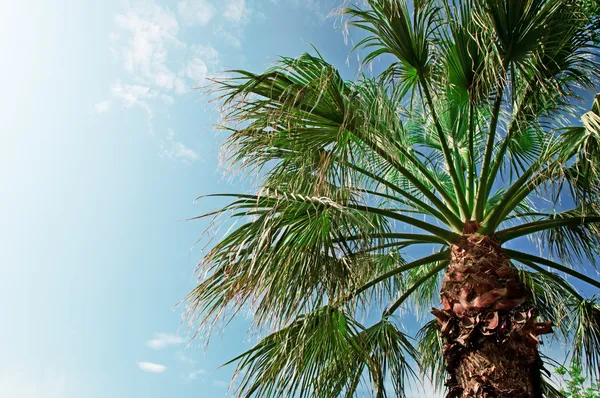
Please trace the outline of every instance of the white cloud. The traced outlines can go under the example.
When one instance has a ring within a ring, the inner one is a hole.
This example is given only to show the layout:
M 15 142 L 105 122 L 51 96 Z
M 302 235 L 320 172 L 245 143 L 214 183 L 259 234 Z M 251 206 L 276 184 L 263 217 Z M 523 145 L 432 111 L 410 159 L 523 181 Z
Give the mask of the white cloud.
M 207 373 L 206 372 L 204 369 L 199 369 L 195 371 L 190 373 L 189 374 L 187 378 L 189 379 L 187 380 L 196 380 L 200 378 Z
M 197 84 L 205 79 L 208 75 L 208 67 L 202 59 L 195 57 L 187 63 L 185 71 L 186 76 L 194 82 L 193 84 Z
M 195 45 L 189 46 L 178 38 L 179 24 L 176 16 L 168 10 L 155 4 L 147 2 L 134 7 L 129 11 L 115 17 L 115 23 L 129 34 L 123 36 L 114 34 L 115 41 L 119 41 L 122 46 L 120 53 L 125 70 L 130 74 L 136 86 L 145 86 L 164 92 L 174 91 L 177 95 L 189 92 L 189 88 L 201 84 L 211 71 L 217 69 L 219 64 L 219 52 L 209 45 Z M 203 22 L 215 7 L 207 0 L 186 0 L 178 2 L 178 11 L 181 19 L 191 18 L 198 19 L 201 13 Z M 127 108 L 137 104 L 149 110 L 150 105 L 141 103 L 131 98 L 123 100 Z M 242 0 L 240 9 L 236 0 L 231 4 L 238 5 L 231 10 L 244 14 L 246 9 Z
M 176 78 L 175 74 L 170 71 L 165 71 L 161 72 L 157 72 L 154 77 L 154 82 L 156 86 L 169 90 L 171 90 L 174 86 L 174 82 Z
M 152 111 L 148 101 L 156 97 L 157 94 L 151 90 L 149 86 L 122 84 L 118 83 L 112 86 L 111 91 L 114 97 L 120 99 L 124 108 L 140 107 L 146 111 L 151 118 L 152 116 Z
M 151 348 L 156 350 L 165 348 L 172 345 L 178 345 L 183 343 L 186 341 L 181 337 L 176 335 L 164 333 L 155 333 L 153 338 L 147 342 L 147 346 Z
M 161 93 L 160 98 L 166 105 L 172 105 L 174 102 L 175 101 L 173 97 L 169 95 L 163 94 L 162 95 Z
M 174 14 L 155 4 L 149 3 L 144 3 L 133 10 L 116 16 L 115 21 L 120 28 L 128 32 L 130 36 L 126 46 L 122 49 L 122 53 L 125 69 L 136 78 L 148 84 L 152 84 L 167 89 L 173 89 L 175 74 L 167 65 L 169 51 L 174 47 L 186 47 L 183 43 L 178 40 L 177 36 L 179 29 L 179 24 Z
M 191 49 L 194 57 L 198 57 L 204 60 L 208 64 L 214 67 L 218 66 L 219 62 L 220 55 L 218 51 L 213 47 L 209 45 L 193 45 Z
M 97 113 L 105 113 L 109 111 L 110 109 L 110 101 L 106 100 L 99 103 L 95 104 L 95 109 Z
M 145 372 L 154 373 L 162 373 L 166 371 L 167 367 L 163 365 L 149 362 L 137 362 L 137 364 L 138 368 Z
M 188 364 L 193 365 L 197 363 L 197 361 L 187 356 L 181 351 L 177 351 L 176 354 L 176 358 L 180 361 Z
M 205 85 L 205 79 L 219 71 L 220 55 L 216 49 L 206 43 L 190 45 L 180 40 L 180 23 L 200 25 L 207 24 L 213 18 L 218 18 L 222 23 L 226 18 L 220 15 L 223 10 L 232 18 L 239 18 L 241 22 L 235 26 L 236 32 L 243 32 L 243 26 L 249 12 L 243 0 L 230 0 L 226 5 L 221 2 L 218 11 L 213 4 L 213 0 L 177 0 L 175 13 L 151 0 L 142 0 L 129 3 L 127 10 L 114 18 L 119 31 L 110 35 L 113 48 L 129 77 L 126 81 L 113 84 L 110 90 L 114 99 L 111 106 L 120 105 L 125 108 L 141 108 L 147 113 L 150 134 L 154 136 L 154 109 L 159 108 L 158 115 L 169 115 L 168 109 L 175 101 L 174 96 L 189 93 L 192 88 Z M 171 136 L 157 142 L 160 147 L 160 156 L 167 158 L 190 162 L 200 159 L 198 154 Z M 98 112 L 106 111 L 106 105 L 98 104 L 96 108 Z M 212 33 L 222 25 L 211 28 Z
M 191 47 L 192 57 L 187 63 L 184 70 L 184 74 L 192 81 L 192 85 L 195 86 L 202 84 L 205 79 L 209 76 L 209 70 L 217 67 L 219 63 L 219 53 L 214 47 L 203 45 L 195 45 Z
M 186 161 L 194 161 L 199 159 L 199 155 L 197 153 L 180 142 L 173 142 L 170 150 L 167 156 L 172 157 Z
M 178 77 L 175 81 L 174 85 L 175 87 L 175 92 L 178 94 L 183 94 L 187 92 L 188 92 L 188 88 L 182 78 Z
M 215 8 L 208 0 L 187 0 L 178 2 L 178 12 L 180 17 L 184 24 L 189 25 L 196 25 L 205 26 L 212 20 L 215 14 Z
M 166 140 L 161 142 L 161 149 L 160 156 L 169 159 L 180 160 L 184 162 L 192 162 L 201 159 L 199 155 L 193 150 L 187 147 L 182 143 L 176 140 L 174 131 L 169 128 Z
M 247 8 L 245 0 L 229 0 L 226 5 L 223 15 L 226 19 L 236 23 L 247 23 L 248 19 L 249 19 L 250 9 Z
M 322 20 L 326 18 L 326 12 L 323 11 L 323 2 L 319 0 L 295 0 L 295 4 L 303 7 L 310 12 Z M 328 10 L 333 10 L 333 2 L 330 1 L 326 6 Z
M 250 17 L 254 14 L 253 10 L 248 7 L 245 0 L 224 0 L 225 5 L 222 16 L 223 16 L 222 23 L 216 25 L 213 29 L 213 35 L 218 36 L 220 41 L 229 45 L 235 48 L 240 48 L 244 38 L 246 25 L 250 22 Z
M 222 26 L 217 26 L 214 30 L 214 34 L 219 37 L 222 42 L 227 44 L 232 47 L 237 48 L 241 48 L 241 39 L 243 35 L 243 29 L 238 28 L 235 34 L 230 31 Z
M 423 385 L 415 385 L 411 386 L 407 392 L 409 397 L 414 398 L 421 397 L 438 398 L 442 398 L 446 396 L 442 391 L 436 391 L 430 380 L 426 377 L 422 375 L 423 381 Z M 392 383 L 388 380 L 386 380 L 386 388 L 391 391 L 393 391 L 393 387 Z

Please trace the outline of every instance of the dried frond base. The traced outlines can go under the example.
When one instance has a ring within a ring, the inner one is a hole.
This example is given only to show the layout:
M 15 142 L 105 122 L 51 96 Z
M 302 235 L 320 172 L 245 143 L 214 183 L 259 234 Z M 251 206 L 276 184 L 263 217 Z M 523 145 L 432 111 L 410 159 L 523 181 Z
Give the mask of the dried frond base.
M 446 384 L 449 391 L 447 398 L 540 398 L 540 373 L 542 365 L 538 352 L 539 336 L 551 332 L 551 324 L 536 322 L 537 313 L 531 304 L 526 301 L 525 288 L 518 278 L 517 270 L 512 266 L 500 247 L 493 239 L 469 235 L 452 248 L 452 259 L 441 292 L 444 309 L 434 309 L 433 313 L 438 320 L 441 334 L 445 342 L 444 352 L 449 378 Z

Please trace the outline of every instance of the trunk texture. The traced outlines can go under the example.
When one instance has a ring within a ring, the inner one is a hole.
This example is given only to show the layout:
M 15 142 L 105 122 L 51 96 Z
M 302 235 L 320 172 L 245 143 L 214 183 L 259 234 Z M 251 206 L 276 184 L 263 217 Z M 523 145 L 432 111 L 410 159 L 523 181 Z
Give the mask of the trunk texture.
M 441 294 L 443 309 L 434 309 L 433 313 L 439 321 L 440 331 L 445 343 L 444 352 L 449 379 L 446 383 L 449 392 L 446 398 L 537 398 L 542 396 L 540 390 L 540 373 L 542 364 L 538 353 L 539 335 L 551 332 L 551 323 L 536 323 L 536 310 L 528 300 L 525 288 L 519 279 L 517 272 L 495 239 L 472 234 L 466 235 L 452 247 L 451 262 L 442 285 Z

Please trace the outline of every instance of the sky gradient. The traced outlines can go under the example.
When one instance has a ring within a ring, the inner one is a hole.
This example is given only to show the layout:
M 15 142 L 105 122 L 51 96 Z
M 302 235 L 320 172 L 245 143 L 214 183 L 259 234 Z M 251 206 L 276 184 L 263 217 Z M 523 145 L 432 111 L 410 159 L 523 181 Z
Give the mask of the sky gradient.
M 224 137 L 213 129 L 220 115 L 204 93 L 192 88 L 206 86 L 207 78 L 236 67 L 258 72 L 272 64 L 278 55 L 297 56 L 316 46 L 325 59 L 339 68 L 346 79 L 355 77 L 358 63 L 355 56 L 349 56 L 352 39 L 346 40 L 338 17 L 326 17 L 339 0 L 197 0 L 97 1 L 37 0 L 22 2 L 2 0 L 0 49 L 10 57 L 3 64 L 0 116 L 4 127 L 0 149 L 0 209 L 4 228 L 0 229 L 0 379 L 0 398 L 152 398 L 225 397 L 234 367 L 218 367 L 257 341 L 248 331 L 249 319 L 237 319 L 205 347 L 200 339 L 191 343 L 179 303 L 194 285 L 193 271 L 202 254 L 202 244 L 194 245 L 208 224 L 204 221 L 182 221 L 216 208 L 224 202 L 214 199 L 195 202 L 197 196 L 218 192 L 244 192 L 252 189 L 252 179 L 231 177 L 219 167 L 219 146 Z
M 248 320 L 235 321 L 224 333 L 215 335 L 206 350 L 200 341 L 188 345 L 189 336 L 177 305 L 194 285 L 193 269 L 201 256 L 201 246 L 193 247 L 207 223 L 181 221 L 219 206 L 218 200 L 194 202 L 196 197 L 205 193 L 250 190 L 251 181 L 228 178 L 219 168 L 219 144 L 223 139 L 212 127 L 219 115 L 202 93 L 191 89 L 206 84 L 206 79 L 232 67 L 259 71 L 273 63 L 277 55 L 296 56 L 316 45 L 329 60 L 344 68 L 348 50 L 341 30 L 334 28 L 335 18 L 326 19 L 333 1 L 210 0 L 85 2 L 36 0 L 29 2 L 2 1 L 0 48 L 11 57 L 2 67 L 2 96 L 3 144 L 0 148 L 2 228 L 0 234 L 0 317 L 4 326 L 0 331 L 0 396 L 16 398 L 224 397 L 234 367 L 217 368 L 257 340 L 247 333 Z

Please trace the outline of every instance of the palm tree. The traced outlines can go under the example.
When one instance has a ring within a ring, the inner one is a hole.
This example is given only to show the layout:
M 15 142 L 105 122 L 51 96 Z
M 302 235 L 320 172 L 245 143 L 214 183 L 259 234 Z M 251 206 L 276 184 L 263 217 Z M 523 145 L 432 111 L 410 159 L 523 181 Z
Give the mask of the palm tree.
M 243 396 L 312 397 L 354 396 L 363 387 L 382 398 L 392 391 L 402 397 L 416 362 L 451 397 L 551 397 L 559 394 L 547 381 L 538 347 L 544 334 L 569 342 L 569 357 L 583 364 L 592 375 L 598 375 L 600 363 L 600 298 L 589 294 L 600 285 L 581 265 L 596 265 L 600 248 L 600 95 L 595 98 L 591 111 L 583 108 L 600 74 L 596 47 L 600 33 L 598 2 L 578 0 L 414 0 L 410 6 L 403 0 L 368 0 L 365 7 L 353 6 L 340 10 L 350 25 L 367 32 L 355 48 L 364 52 L 364 64 L 394 58 L 382 73 L 348 82 L 318 54 L 284 59 L 260 75 L 239 69 L 216 81 L 225 114 L 221 128 L 229 133 L 224 149 L 228 163 L 261 177 L 257 193 L 212 195 L 231 198 L 227 205 L 209 215 L 236 222 L 198 265 L 204 276 L 187 298 L 189 316 L 203 328 L 228 321 L 240 311 L 251 309 L 255 326 L 268 333 L 256 346 L 231 361 L 238 363 L 238 392 Z M 425 317 L 432 306 L 434 316 L 413 339 L 405 333 L 401 317 L 409 311 Z M 513 244 L 518 238 L 530 238 L 530 244 Z

